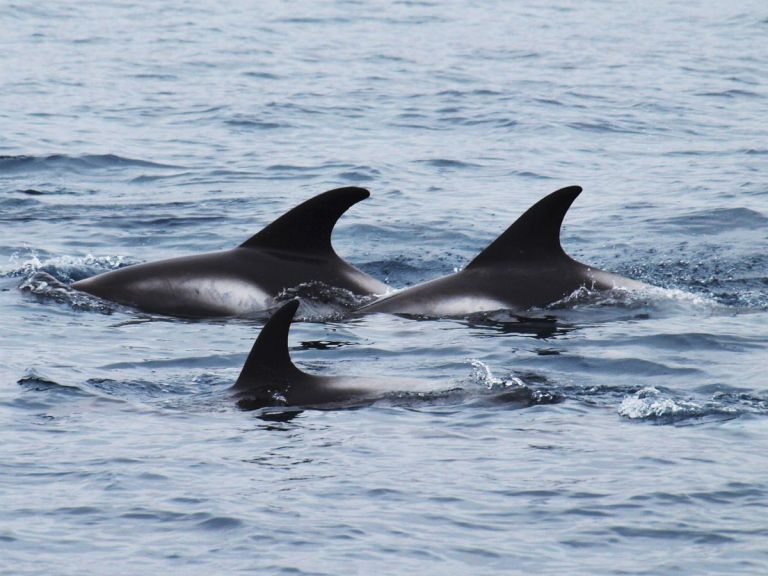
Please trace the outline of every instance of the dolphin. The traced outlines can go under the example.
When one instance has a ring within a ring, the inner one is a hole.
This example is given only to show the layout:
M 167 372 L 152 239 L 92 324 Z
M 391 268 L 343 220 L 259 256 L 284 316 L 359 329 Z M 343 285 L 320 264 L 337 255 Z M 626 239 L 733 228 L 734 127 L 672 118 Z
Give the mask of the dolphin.
M 518 312 L 547 306 L 565 298 L 582 288 L 590 290 L 637 289 L 649 288 L 646 284 L 636 281 L 577 262 L 565 253 L 560 242 L 560 229 L 566 212 L 583 189 L 578 186 L 569 186 L 551 193 L 532 206 L 492 243 L 469 263 L 462 271 L 389 294 L 357 309 L 354 314 L 389 313 L 433 317 L 458 316 L 503 309 Z
M 288 336 L 291 322 L 299 305 L 299 300 L 295 299 L 286 303 L 271 316 L 257 338 L 236 382 L 230 389 L 240 408 L 251 410 L 272 406 L 334 407 L 367 404 L 394 392 L 423 393 L 436 391 L 436 382 L 406 379 L 387 379 L 339 376 L 321 376 L 305 373 L 292 362 L 288 346 Z
M 180 317 L 197 318 L 247 316 L 275 307 L 274 298 L 285 289 L 312 282 L 345 289 L 357 295 L 384 294 L 388 289 L 386 285 L 347 263 L 336 254 L 331 244 L 331 234 L 337 220 L 349 207 L 371 195 L 365 188 L 345 187 L 324 192 L 295 207 L 234 249 L 162 260 L 125 267 L 75 282 L 72 287 L 104 299 L 132 306 L 147 312 Z

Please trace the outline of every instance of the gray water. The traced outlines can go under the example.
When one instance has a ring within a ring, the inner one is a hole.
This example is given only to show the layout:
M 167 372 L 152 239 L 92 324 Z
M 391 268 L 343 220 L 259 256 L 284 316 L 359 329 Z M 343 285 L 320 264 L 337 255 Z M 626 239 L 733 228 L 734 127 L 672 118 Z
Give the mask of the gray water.
M 128 2 L 5 3 L 0 10 L 0 462 L 0 572 L 7 574 L 764 574 L 768 573 L 768 383 L 765 372 L 768 344 L 768 89 L 768 9 L 764 2 L 403 2 L 265 2 L 243 6 L 173 0 L 161 6 Z M 357 410 L 239 411 L 227 394 L 261 325 L 255 322 L 194 322 L 151 316 L 71 292 L 70 281 L 132 263 L 235 246 L 293 205 L 323 190 L 342 185 L 366 186 L 373 196 L 344 215 L 333 238 L 337 252 L 396 289 L 458 270 L 541 196 L 570 183 L 585 187 L 566 219 L 562 243 L 579 260 L 659 286 L 643 296 L 587 298 L 517 317 L 501 313 L 464 319 L 418 320 L 380 315 L 348 321 L 323 316 L 318 304 L 291 331 L 292 355 L 301 368 L 317 373 L 431 379 L 437 392 L 423 397 L 397 393 Z

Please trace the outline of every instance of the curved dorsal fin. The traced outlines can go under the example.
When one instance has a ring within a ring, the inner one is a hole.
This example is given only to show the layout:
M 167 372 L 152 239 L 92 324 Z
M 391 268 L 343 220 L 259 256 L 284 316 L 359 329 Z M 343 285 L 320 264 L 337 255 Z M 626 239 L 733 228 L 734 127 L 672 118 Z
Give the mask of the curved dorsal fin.
M 291 323 L 299 304 L 299 299 L 294 299 L 285 304 L 275 312 L 267 322 L 258 336 L 233 388 L 243 392 L 256 392 L 263 388 L 274 386 L 276 382 L 284 382 L 288 379 L 303 374 L 293 363 L 290 357 L 288 345 L 288 335 Z
M 465 269 L 499 263 L 507 263 L 517 261 L 525 262 L 547 260 L 559 257 L 567 257 L 560 244 L 560 229 L 565 215 L 571 205 L 583 189 L 578 186 L 570 186 L 556 191 L 541 199 L 516 220 L 513 224 L 482 252 L 470 262 Z
M 338 219 L 349 207 L 370 196 L 369 190 L 357 187 L 343 187 L 324 192 L 306 201 L 287 212 L 239 246 L 248 248 L 253 247 L 318 254 L 335 254 L 331 245 L 331 233 Z

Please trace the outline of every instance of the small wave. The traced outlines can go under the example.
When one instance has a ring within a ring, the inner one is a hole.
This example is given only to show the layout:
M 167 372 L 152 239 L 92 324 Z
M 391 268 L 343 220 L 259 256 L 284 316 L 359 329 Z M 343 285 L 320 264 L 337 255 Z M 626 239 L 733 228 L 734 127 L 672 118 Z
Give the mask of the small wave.
M 191 175 L 191 172 L 178 172 L 180 173 L 158 174 L 151 175 L 143 174 L 130 180 L 131 183 L 140 184 L 152 183 L 164 180 L 177 179 L 187 177 Z
M 683 305 L 688 298 L 688 304 L 716 312 L 736 308 L 744 310 L 759 310 L 768 308 L 768 298 L 766 293 L 768 257 L 755 246 L 749 246 L 750 250 L 757 249 L 753 254 L 743 254 L 741 246 L 734 246 L 732 251 L 713 250 L 711 246 L 703 246 L 695 252 L 688 250 L 685 257 L 680 257 L 680 251 L 664 256 L 653 249 L 638 263 L 621 266 L 617 272 L 663 288 L 664 292 L 653 295 L 663 301 L 670 303 L 674 300 Z
M 54 196 L 52 195 L 63 196 L 91 195 L 96 193 L 92 190 L 78 190 L 66 187 L 52 186 L 49 188 L 44 189 L 28 188 L 18 189 L 14 192 L 27 196 Z
M 498 91 L 486 89 L 474 89 L 465 91 L 453 89 L 443 90 L 437 93 L 436 96 L 462 97 L 471 96 L 500 96 L 504 94 Z
M 42 260 L 33 252 L 26 260 L 20 261 L 18 254 L 11 257 L 10 266 L 2 272 L 2 276 L 22 278 L 17 288 L 23 293 L 28 293 L 43 302 L 53 302 L 67 305 L 77 311 L 92 311 L 104 314 L 112 314 L 118 306 L 72 288 L 71 283 L 96 274 L 121 267 L 125 264 L 121 257 L 97 257 L 90 255 L 83 257 L 64 256 Z
M 248 71 L 242 73 L 242 76 L 253 78 L 263 79 L 270 80 L 277 80 L 281 78 L 278 75 L 266 72 Z
M 12 209 L 21 209 L 34 207 L 35 209 L 44 203 L 34 198 L 27 197 L 15 198 L 6 198 L 0 199 L 0 209 L 3 213 L 8 215 L 8 220 L 18 221 L 18 217 L 15 213 L 10 211 Z
M 416 162 L 437 168 L 448 169 L 472 169 L 479 168 L 480 165 L 473 163 L 457 160 L 438 158 L 434 159 L 429 159 L 416 161 Z
M 103 365 L 99 368 L 106 370 L 139 369 L 177 368 L 186 370 L 203 368 L 207 369 L 226 368 L 232 367 L 233 363 L 240 363 L 242 359 L 240 354 L 229 355 L 221 354 L 215 354 L 204 356 L 177 357 L 170 359 L 155 360 L 149 359 L 138 361 L 119 361 Z
M 273 20 L 278 23 L 297 24 L 345 24 L 350 22 L 350 19 L 346 17 L 288 17 L 286 18 L 280 18 Z
M 544 390 L 531 387 L 518 377 L 512 376 L 506 380 L 494 376 L 489 366 L 478 359 L 469 359 L 472 369 L 470 377 L 471 381 L 484 387 L 487 393 L 472 401 L 472 405 L 488 405 L 511 404 L 524 407 L 545 404 L 553 404 L 562 402 L 566 398 L 560 393 L 553 390 Z
M 510 175 L 517 176 L 523 178 L 539 180 L 550 180 L 555 178 L 550 176 L 529 171 L 516 171 L 512 170 Z
M 564 107 L 566 106 L 566 104 L 558 100 L 550 98 L 533 98 L 533 101 L 537 103 L 547 105 L 547 106 Z
M 418 266 L 403 258 L 398 259 L 377 261 L 356 264 L 360 269 L 371 275 L 395 286 L 409 286 L 428 279 L 433 272 L 432 268 L 425 266 Z M 363 234 L 368 233 L 364 226 L 358 225 L 352 225 L 350 229 L 354 237 L 363 237 Z M 371 230 L 371 234 L 379 243 L 385 239 L 379 237 L 381 232 L 379 229 Z
M 713 92 L 707 92 L 697 93 L 698 96 L 722 98 L 730 99 L 747 97 L 748 98 L 762 98 L 761 94 L 752 91 L 739 89 L 730 89 L 726 90 Z
M 242 526 L 242 521 L 236 518 L 227 516 L 216 516 L 206 512 L 193 512 L 189 513 L 155 508 L 139 507 L 133 507 L 120 514 L 120 518 L 124 520 L 133 520 L 141 522 L 157 522 L 182 526 L 188 526 L 198 529 L 210 531 L 229 530 Z M 145 481 L 163 481 L 167 479 L 165 475 L 145 473 L 138 478 Z
M 151 403 L 159 400 L 164 401 L 175 396 L 186 396 L 190 394 L 189 382 L 185 379 L 180 382 L 172 381 L 124 380 L 118 380 L 107 378 L 91 378 L 86 382 L 87 388 L 91 391 L 99 393 L 111 398 L 132 401 L 140 401 L 146 403 Z
M 260 119 L 241 116 L 238 116 L 224 121 L 226 124 L 232 127 L 243 129 L 268 130 L 273 130 L 290 126 L 287 124 L 283 124 Z
M 762 414 L 768 414 L 768 398 L 755 396 L 746 392 L 732 391 L 717 391 L 712 396 L 712 401 L 741 413 Z
M 374 168 L 367 166 L 357 166 L 353 169 L 340 172 L 337 176 L 340 181 L 347 182 L 368 182 L 373 181 L 380 176 L 380 171 Z
M 755 350 L 760 350 L 764 347 L 759 343 L 759 339 L 752 336 L 741 336 L 688 331 L 683 332 L 655 333 L 644 335 L 635 334 L 625 339 L 619 338 L 614 338 L 614 343 L 627 343 L 640 344 L 658 349 L 683 351 L 698 350 L 710 351 L 741 352 Z
M 131 167 L 156 168 L 178 168 L 177 166 L 136 159 L 127 158 L 111 154 L 71 156 L 59 154 L 44 156 L 31 156 L 27 155 L 5 156 L 0 156 L 0 173 L 6 172 L 63 171 L 81 172 L 81 171 Z
M 23 377 L 17 380 L 17 384 L 23 388 L 26 392 L 37 393 L 46 393 L 36 395 L 35 400 L 22 400 L 23 404 L 33 405 L 37 408 L 42 408 L 45 404 L 45 396 L 52 397 L 85 397 L 90 395 L 86 390 L 74 385 L 61 383 L 41 375 L 34 370 L 29 369 Z
M 661 424 L 673 424 L 692 419 L 700 419 L 708 417 L 716 419 L 737 417 L 739 414 L 737 410 L 720 402 L 700 402 L 689 399 L 675 398 L 653 387 L 648 387 L 637 391 L 634 395 L 624 398 L 618 410 L 620 415 L 631 420 L 638 420 L 651 421 Z
M 663 226 L 671 226 L 682 229 L 687 233 L 696 234 L 716 234 L 738 229 L 763 230 L 768 226 L 768 217 L 756 211 L 738 206 L 737 208 L 724 208 L 695 212 L 680 216 L 665 219 L 660 222 Z
M 276 304 L 281 304 L 296 298 L 301 298 L 301 303 L 297 313 L 297 318 L 309 321 L 335 320 L 344 318 L 349 312 L 358 308 L 371 301 L 374 297 L 357 295 L 346 289 L 335 287 L 316 281 L 303 283 L 291 288 L 285 289 L 279 293 L 275 299 Z
M 19 290 L 33 295 L 42 301 L 50 301 L 69 305 L 72 309 L 80 311 L 92 311 L 104 314 L 112 314 L 117 307 L 104 301 L 74 289 L 69 285 L 62 282 L 45 272 L 35 272 L 25 279 L 19 286 Z
M 60 282 L 70 283 L 104 272 L 125 266 L 136 262 L 126 260 L 120 256 L 102 256 L 98 257 L 90 254 L 82 257 L 62 256 L 42 260 L 33 252 L 24 259 L 17 253 L 10 257 L 8 265 L 0 269 L 0 275 L 7 277 L 22 277 L 27 278 L 38 272 L 45 272 Z
M 151 73 L 144 72 L 140 73 L 134 74 L 131 76 L 136 79 L 145 80 L 177 81 L 179 77 L 175 74 L 159 73 Z
M 211 531 L 231 530 L 239 528 L 243 525 L 242 521 L 236 518 L 229 517 L 217 516 L 202 521 L 197 524 L 198 528 Z
M 567 124 L 571 128 L 581 131 L 604 133 L 638 134 L 643 132 L 643 130 L 635 128 L 631 128 L 607 122 L 576 122 Z
M 581 287 L 566 297 L 548 306 L 547 310 L 569 309 L 577 311 L 601 309 L 601 308 L 639 312 L 644 314 L 653 311 L 662 311 L 669 312 L 679 309 L 701 309 L 712 312 L 720 306 L 718 302 L 704 295 L 691 293 L 683 290 L 648 285 L 639 289 L 615 288 L 611 290 L 594 290 L 587 287 Z

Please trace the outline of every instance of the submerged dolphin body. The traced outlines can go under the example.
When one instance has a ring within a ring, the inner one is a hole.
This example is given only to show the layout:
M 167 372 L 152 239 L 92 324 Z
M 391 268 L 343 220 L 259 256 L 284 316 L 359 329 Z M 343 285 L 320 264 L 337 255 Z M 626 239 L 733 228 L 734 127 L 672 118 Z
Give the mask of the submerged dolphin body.
M 285 304 L 273 314 L 260 333 L 235 384 L 231 389 L 241 408 L 250 410 L 271 406 L 334 406 L 367 403 L 379 399 L 392 392 L 405 391 L 410 393 L 436 391 L 435 382 L 402 379 L 390 380 L 374 378 L 312 375 L 304 372 L 294 365 L 290 357 L 288 345 L 288 335 L 291 323 L 299 304 L 299 300 L 292 300 Z
M 565 253 L 560 242 L 560 230 L 565 214 L 582 189 L 578 186 L 570 186 L 553 192 L 532 206 L 501 235 L 460 272 L 390 294 L 358 309 L 355 313 L 364 314 L 379 312 L 437 317 L 444 316 L 460 316 L 473 313 L 505 309 L 519 311 L 550 305 L 572 294 L 582 287 L 591 290 L 608 290 L 616 288 L 640 289 L 648 285 L 615 274 L 590 267 L 574 260 Z
M 220 317 L 249 315 L 274 307 L 274 298 L 284 289 L 312 282 L 345 289 L 357 295 L 383 294 L 387 286 L 344 261 L 334 251 L 331 244 L 331 234 L 337 220 L 349 207 L 370 196 L 364 188 L 346 187 L 328 191 L 311 198 L 283 215 L 235 249 L 157 261 L 125 267 L 76 282 L 73 287 L 101 298 L 132 306 L 148 312 L 184 317 Z

